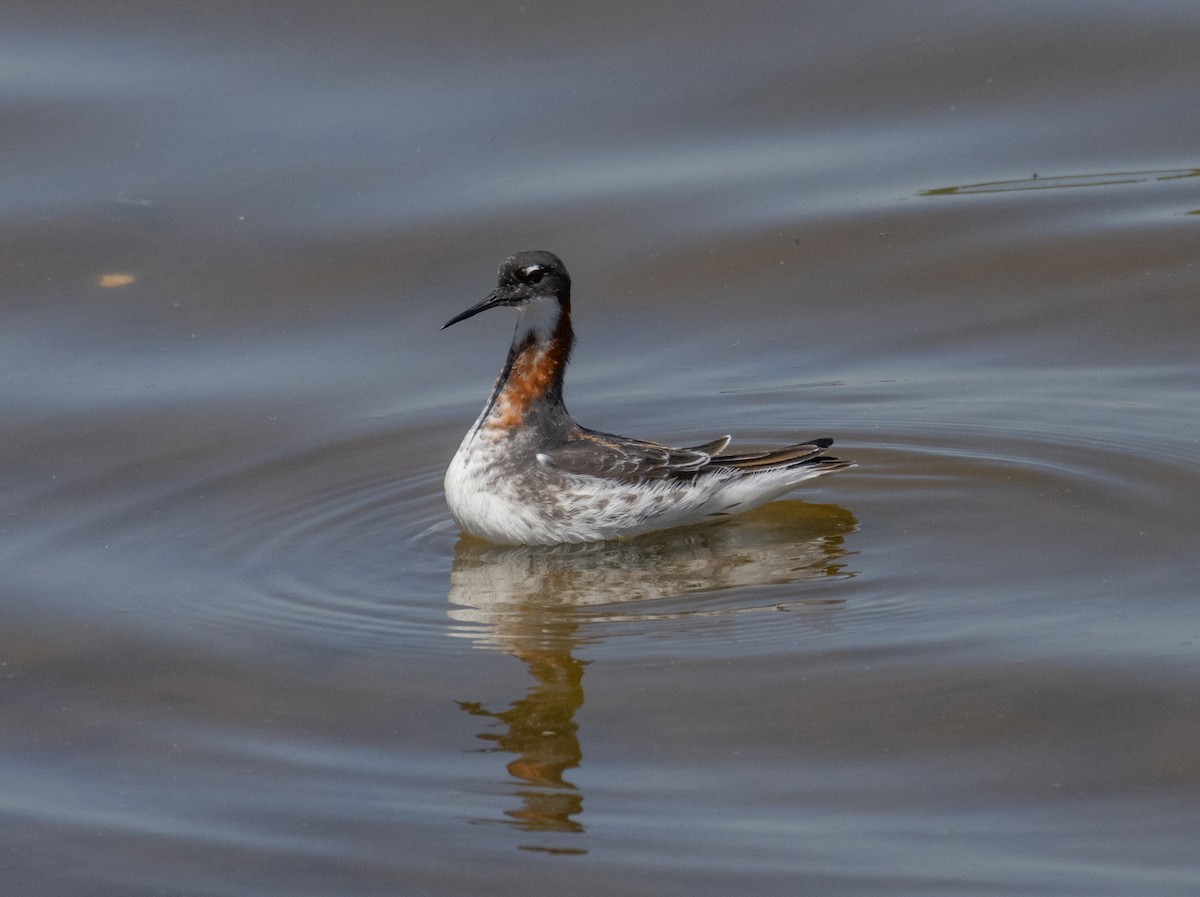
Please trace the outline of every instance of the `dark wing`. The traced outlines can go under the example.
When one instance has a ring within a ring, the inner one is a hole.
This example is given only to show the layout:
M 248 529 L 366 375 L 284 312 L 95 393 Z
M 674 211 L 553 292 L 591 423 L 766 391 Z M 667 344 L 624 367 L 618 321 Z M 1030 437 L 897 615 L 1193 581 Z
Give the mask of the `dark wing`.
M 819 438 L 769 451 L 715 456 L 711 462 L 708 469 L 726 467 L 749 473 L 771 470 L 787 470 L 804 469 L 806 476 L 827 474 L 854 466 L 854 462 L 846 462 L 822 453 L 834 442 L 829 438 Z
M 791 468 L 807 465 L 836 465 L 836 470 L 849 465 L 821 454 L 833 441 L 822 439 L 769 451 L 728 455 L 719 454 L 730 442 L 728 435 L 701 445 L 687 448 L 674 448 L 655 443 L 578 428 L 561 444 L 538 454 L 538 460 L 545 466 L 576 474 L 615 478 L 633 481 L 664 479 L 690 479 L 702 473 L 723 469 L 732 469 L 748 472 Z
M 821 438 L 770 450 L 718 456 L 713 459 L 714 465 L 750 471 L 774 468 L 787 468 L 814 461 L 832 444 L 833 440 L 828 438 Z M 828 458 L 832 461 L 837 459 Z
M 705 449 L 717 449 L 722 439 L 694 448 L 673 448 L 655 443 L 578 428 L 563 442 L 538 454 L 538 461 L 545 466 L 570 473 L 635 481 L 679 477 L 691 478 L 711 462 L 712 454 Z
M 731 440 L 731 435 L 725 435 L 712 441 L 696 446 L 688 447 L 687 450 L 701 452 L 705 453 L 711 456 L 718 454 L 726 448 Z

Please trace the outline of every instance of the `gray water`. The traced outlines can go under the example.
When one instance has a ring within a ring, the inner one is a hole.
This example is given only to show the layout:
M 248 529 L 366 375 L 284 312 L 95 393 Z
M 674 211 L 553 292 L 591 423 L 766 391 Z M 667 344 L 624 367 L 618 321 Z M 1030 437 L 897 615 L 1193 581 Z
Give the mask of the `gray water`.
M 762 894 L 1192 895 L 1200 877 L 1200 613 L 1198 609 L 1200 168 L 1196 111 L 1200 9 L 1188 3 L 613 5 L 18 3 L 0 30 L 0 261 L 2 265 L 0 579 L 0 885 L 16 895 Z M 728 524 L 597 546 L 507 550 L 460 538 L 441 498 L 441 473 L 498 372 L 514 321 L 500 310 L 439 333 L 443 321 L 485 296 L 504 256 L 531 247 L 557 251 L 573 273 L 578 344 L 566 391 L 573 414 L 589 427 L 690 444 L 731 432 L 743 447 L 831 435 L 856 467 Z

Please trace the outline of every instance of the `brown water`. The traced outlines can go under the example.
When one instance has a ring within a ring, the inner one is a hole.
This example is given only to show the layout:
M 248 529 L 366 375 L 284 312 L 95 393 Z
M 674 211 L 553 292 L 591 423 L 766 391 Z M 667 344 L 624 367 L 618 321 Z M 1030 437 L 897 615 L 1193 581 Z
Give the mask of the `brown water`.
M 1199 525 L 1200 7 L 1177 2 L 557 7 L 546 5 L 23 3 L 7 10 L 0 36 L 0 262 L 3 266 L 0 653 L 4 715 L 0 759 L 0 891 L 19 895 L 770 894 L 1195 895 L 1200 877 L 1200 579 Z M 697 442 L 731 431 L 744 446 L 828 435 L 860 466 L 726 526 L 575 549 L 497 549 L 459 539 L 441 500 L 440 475 L 497 373 L 514 322 L 499 311 L 439 334 L 438 325 L 488 292 L 501 258 L 528 247 L 558 251 L 574 274 L 579 345 L 567 389 L 572 412 L 587 425 L 666 441 Z

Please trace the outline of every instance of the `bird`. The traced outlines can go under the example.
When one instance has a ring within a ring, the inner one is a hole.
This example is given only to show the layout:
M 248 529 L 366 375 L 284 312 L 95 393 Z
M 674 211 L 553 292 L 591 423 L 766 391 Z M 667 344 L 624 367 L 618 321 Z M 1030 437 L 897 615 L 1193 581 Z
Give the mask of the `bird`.
M 677 447 L 593 430 L 577 424 L 564 405 L 563 380 L 575 340 L 571 316 L 571 279 L 561 258 L 547 250 L 515 253 L 501 264 L 496 288 L 481 301 L 446 321 L 442 330 L 490 309 L 513 306 L 519 315 L 508 355 L 483 410 L 464 437 L 444 476 L 444 492 L 451 514 L 464 533 L 496 544 L 547 545 L 621 539 L 662 529 L 719 522 L 780 497 L 804 481 L 855 466 L 824 454 L 833 439 L 820 438 L 769 450 L 724 454 L 731 440 L 729 434 L 695 446 Z

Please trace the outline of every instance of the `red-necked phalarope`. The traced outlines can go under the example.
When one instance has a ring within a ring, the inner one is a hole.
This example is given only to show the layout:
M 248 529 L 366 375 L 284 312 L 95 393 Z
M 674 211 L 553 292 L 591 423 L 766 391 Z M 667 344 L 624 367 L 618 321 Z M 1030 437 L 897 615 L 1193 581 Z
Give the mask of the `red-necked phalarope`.
M 561 260 L 549 251 L 526 251 L 508 258 L 500 268 L 497 288 L 479 303 L 449 320 L 442 329 L 498 305 L 517 307 L 519 317 L 509 354 L 484 409 L 465 437 L 444 476 L 445 495 L 454 518 L 465 532 L 492 542 L 508 544 L 545 544 L 599 541 L 684 525 L 716 522 L 771 501 L 807 480 L 853 466 L 821 453 L 833 442 L 826 437 L 769 451 L 722 455 L 730 435 L 694 447 L 676 448 L 583 428 L 572 419 L 563 402 L 563 378 L 574 340 L 570 314 L 570 278 Z

